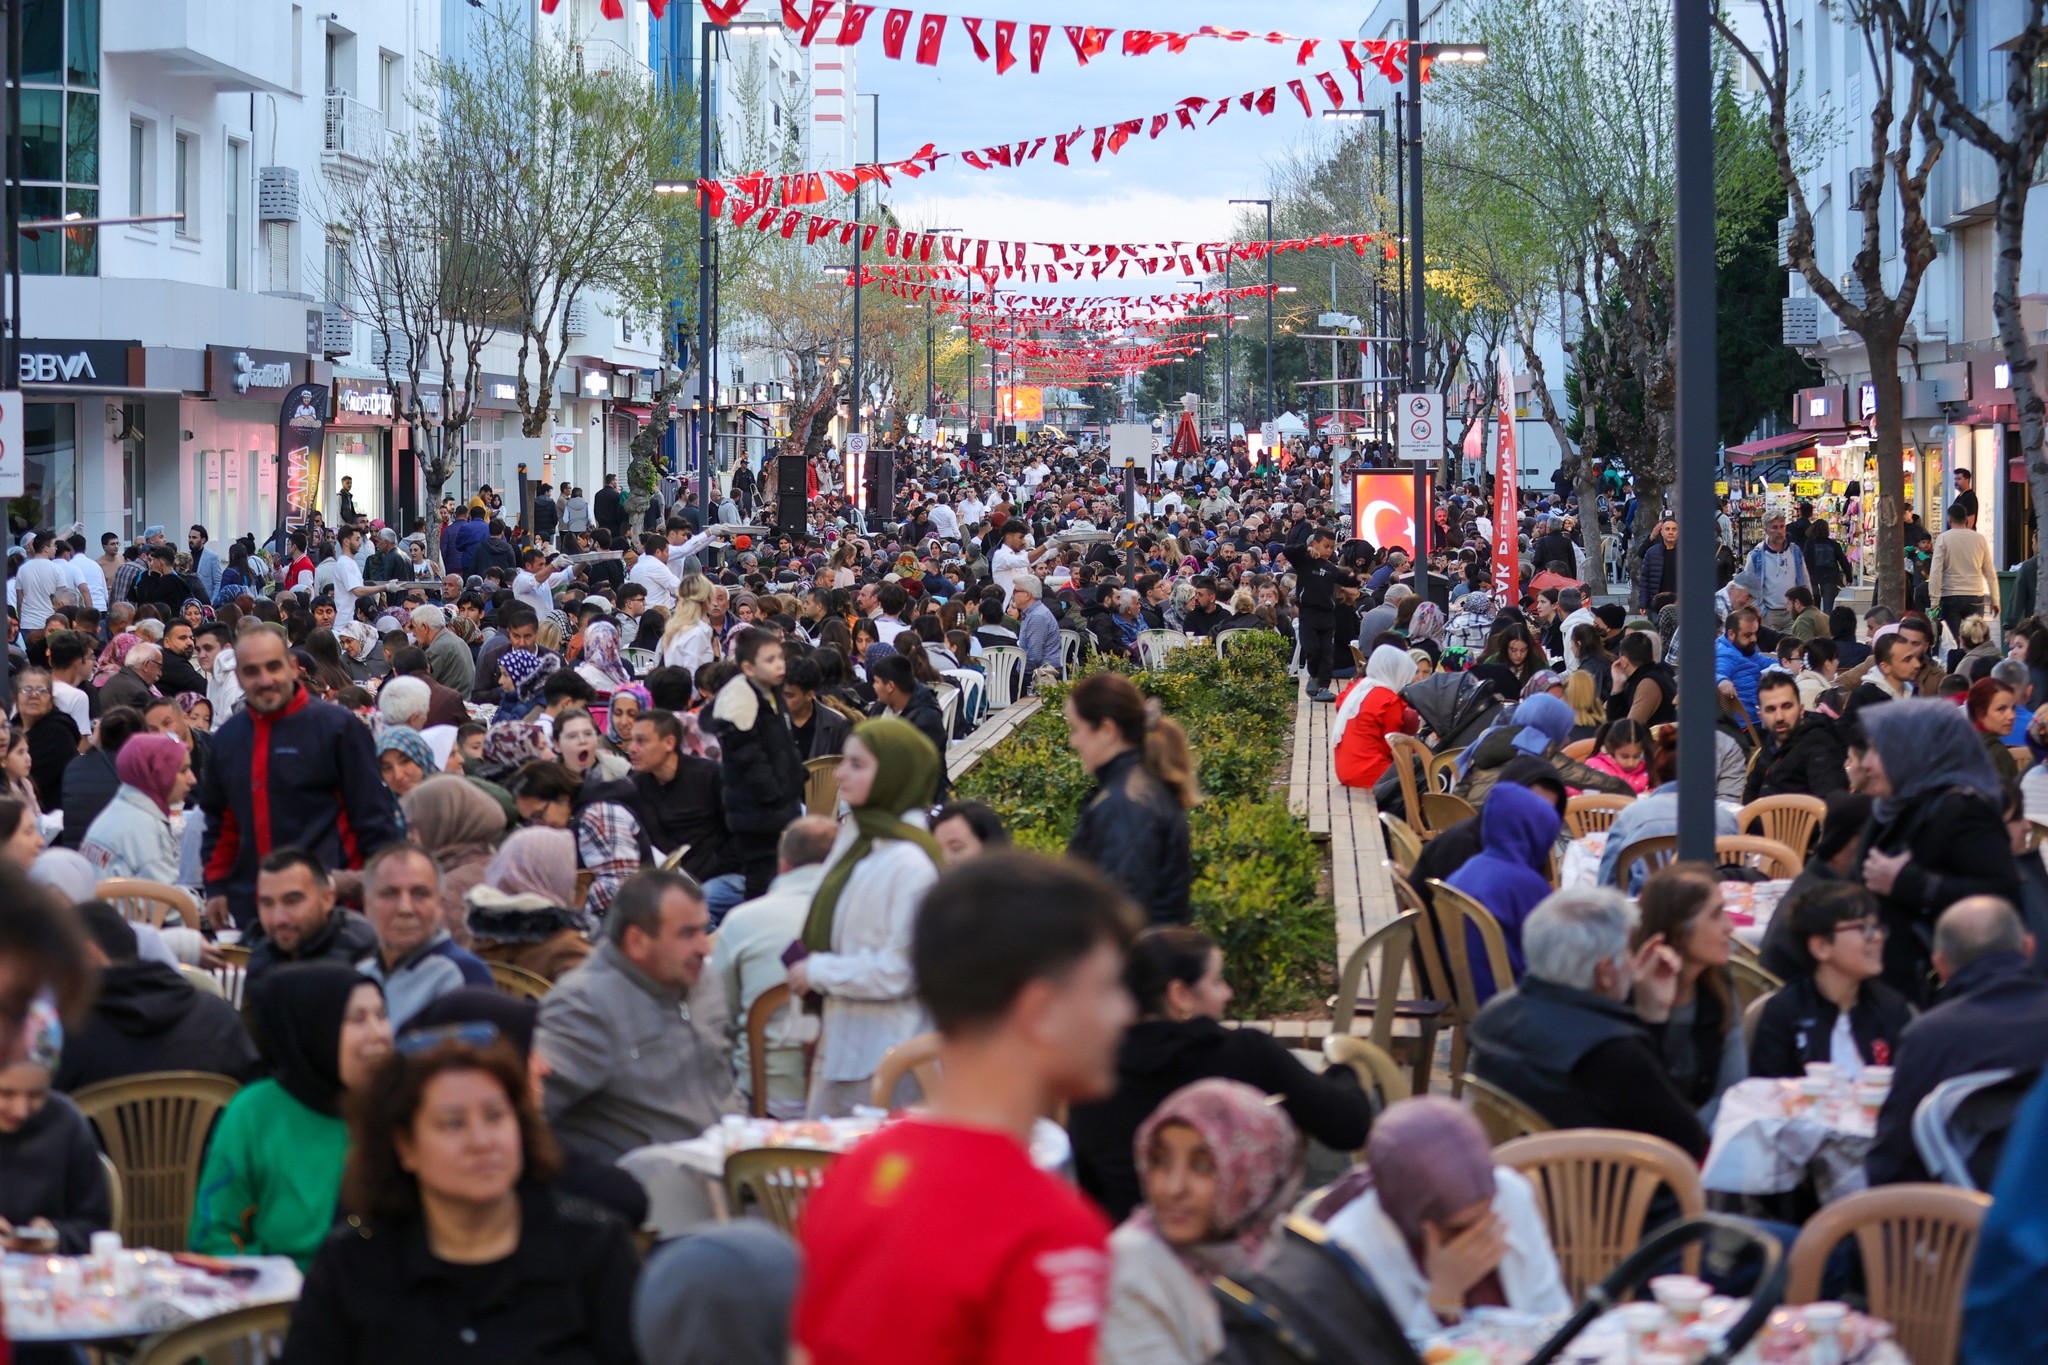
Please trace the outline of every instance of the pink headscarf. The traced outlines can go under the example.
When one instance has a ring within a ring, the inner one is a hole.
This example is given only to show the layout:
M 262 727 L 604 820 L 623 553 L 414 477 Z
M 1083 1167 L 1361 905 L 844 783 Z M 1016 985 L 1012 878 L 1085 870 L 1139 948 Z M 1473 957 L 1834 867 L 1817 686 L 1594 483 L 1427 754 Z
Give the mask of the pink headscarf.
M 545 898 L 553 905 L 573 909 L 580 908 L 576 898 L 576 850 L 574 834 L 564 829 L 529 827 L 518 830 L 505 840 L 488 864 L 483 877 L 484 884 L 507 895 L 535 894 Z
M 128 651 L 141 642 L 139 635 L 131 632 L 124 632 L 114 637 L 98 657 L 92 681 L 95 687 L 103 686 L 123 665 Z
M 143 734 L 132 737 L 121 748 L 116 757 L 116 771 L 121 782 L 148 795 L 166 816 L 171 815 L 170 795 L 174 781 L 189 757 L 185 745 L 174 736 L 165 734 Z
M 1217 1173 L 1211 1239 L 1175 1252 L 1198 1277 L 1239 1273 L 1254 1265 L 1274 1228 L 1294 1203 L 1302 1178 L 1305 1146 L 1287 1114 L 1257 1089 L 1239 1082 L 1213 1078 L 1194 1082 L 1168 1096 L 1138 1130 L 1135 1140 L 1135 1163 L 1142 1183 L 1151 1166 L 1150 1151 L 1154 1134 L 1169 1124 L 1185 1125 L 1200 1134 L 1212 1155 Z M 1158 1236 L 1149 1209 L 1141 1205 L 1130 1221 Z
M 1372 1127 L 1364 1163 L 1378 1192 L 1382 1210 L 1401 1232 L 1419 1259 L 1425 1246 L 1424 1222 L 1447 1222 L 1452 1215 L 1496 1194 L 1493 1154 L 1482 1127 L 1466 1107 L 1445 1097 L 1421 1096 L 1394 1103 Z

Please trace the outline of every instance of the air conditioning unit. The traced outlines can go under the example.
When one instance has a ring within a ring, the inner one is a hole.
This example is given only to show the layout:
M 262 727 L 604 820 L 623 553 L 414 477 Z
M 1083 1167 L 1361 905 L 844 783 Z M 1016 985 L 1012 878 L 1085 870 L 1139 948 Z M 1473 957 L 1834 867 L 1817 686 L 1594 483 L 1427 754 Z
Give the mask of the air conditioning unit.
M 354 324 L 343 305 L 336 302 L 323 303 L 321 341 L 323 354 L 331 356 L 349 354 L 354 350 L 355 342 Z
M 570 337 L 589 335 L 589 306 L 581 300 L 570 302 L 565 312 L 564 335 Z
M 1778 225 L 1777 242 L 1778 264 L 1782 267 L 1790 269 L 1792 265 L 1790 254 L 1790 242 L 1795 222 L 1794 217 L 1788 216 L 1780 219 Z
M 370 365 L 383 367 L 388 361 L 392 366 L 402 369 L 408 366 L 410 358 L 409 340 L 401 334 L 396 335 L 380 330 L 373 330 L 370 334 Z
M 1808 347 L 1817 345 L 1819 341 L 1820 304 L 1818 300 L 1809 296 L 1791 296 L 1783 300 L 1781 306 L 1782 344 L 1791 347 Z
M 265 222 L 297 222 L 300 216 L 300 189 L 299 174 L 296 168 L 284 166 L 262 167 L 259 172 L 258 197 L 259 220 Z

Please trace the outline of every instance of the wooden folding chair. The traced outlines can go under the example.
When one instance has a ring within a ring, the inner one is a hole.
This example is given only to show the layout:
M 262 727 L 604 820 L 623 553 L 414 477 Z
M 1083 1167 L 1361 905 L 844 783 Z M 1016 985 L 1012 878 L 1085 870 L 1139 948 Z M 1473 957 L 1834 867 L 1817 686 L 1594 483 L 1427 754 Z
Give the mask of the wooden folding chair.
M 1469 1050 L 1469 1029 L 1481 1009 L 1471 963 L 1468 925 L 1478 930 L 1497 994 L 1511 988 L 1515 982 L 1504 934 L 1497 920 L 1483 905 L 1465 893 L 1438 879 L 1430 880 L 1431 902 L 1424 925 L 1418 926 L 1418 948 L 1431 982 L 1449 982 L 1452 1032 L 1450 1064 L 1454 1096 L 1459 1090 Z
M 1892 1325 L 1898 1346 L 1914 1365 L 1952 1365 L 1957 1357 L 1966 1288 L 1985 1213 L 1993 1202 L 1988 1194 L 1940 1184 L 1908 1183 L 1863 1190 L 1826 1205 L 1806 1222 L 1788 1255 L 1786 1304 L 1808 1304 L 1821 1296 L 1822 1271 L 1832 1249 L 1848 1235 L 1858 1240 L 1870 1314 Z
M 1643 1133 L 1576 1127 L 1520 1137 L 1495 1148 L 1496 1163 L 1515 1169 L 1530 1180 L 1557 1254 L 1567 1296 L 1579 1300 L 1640 1244 L 1653 1197 L 1662 1186 L 1674 1191 L 1682 1216 L 1703 1213 L 1706 1199 L 1695 1160 L 1675 1144 Z M 1697 1246 L 1685 1253 L 1688 1273 L 1697 1273 Z

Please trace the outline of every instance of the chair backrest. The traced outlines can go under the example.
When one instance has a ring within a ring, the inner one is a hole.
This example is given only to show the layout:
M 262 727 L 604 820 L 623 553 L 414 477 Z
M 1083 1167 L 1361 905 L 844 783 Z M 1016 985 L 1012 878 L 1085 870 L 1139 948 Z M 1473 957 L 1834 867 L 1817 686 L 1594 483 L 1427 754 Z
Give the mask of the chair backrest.
M 1593 756 L 1598 740 L 1590 737 L 1567 744 L 1560 752 L 1563 757 L 1577 761 L 1583 762 Z
M 553 983 L 543 976 L 528 969 L 506 962 L 486 961 L 498 992 L 514 998 L 539 1002 L 552 990 Z
M 622 651 L 622 659 L 636 677 L 643 677 L 657 667 L 659 662 L 657 653 L 653 650 L 638 648 L 627 648 Z
M 1614 868 L 1615 886 L 1625 892 L 1629 891 L 1631 870 L 1639 864 L 1646 865 L 1646 872 L 1652 872 L 1676 860 L 1677 838 L 1675 834 L 1638 839 L 1620 850 Z
M 109 1222 L 115 1229 L 124 1225 L 125 1205 L 124 1192 L 119 1170 L 105 1152 L 99 1152 L 98 1156 L 108 1193 L 109 1205 Z
M 1937 1084 L 1919 1103 L 1912 1118 L 1912 1135 L 1923 1164 L 1938 1181 L 1967 1190 L 1984 1190 L 1996 1174 L 2005 1139 L 2020 1104 L 2040 1077 L 2040 1068 L 1996 1068 L 1952 1077 Z
M 838 795 L 837 769 L 841 761 L 841 755 L 828 755 L 806 760 L 805 806 L 807 814 L 831 817 L 836 814 Z
M 256 1304 L 187 1323 L 147 1339 L 131 1359 L 131 1365 L 188 1365 L 196 1361 L 232 1360 L 238 1365 L 260 1365 L 281 1358 L 290 1327 L 294 1302 L 286 1301 Z
M 1716 861 L 1721 866 L 1740 866 L 1757 870 L 1769 879 L 1790 879 L 1798 876 L 1803 864 L 1800 854 L 1774 839 L 1748 835 L 1723 836 L 1715 839 Z
M 1349 956 L 1342 967 L 1331 1024 L 1331 1038 L 1349 1035 L 1357 1010 L 1361 989 L 1371 992 L 1373 1007 L 1370 1040 L 1383 1051 L 1390 1045 L 1403 972 L 1414 966 L 1413 955 L 1422 915 L 1414 910 L 1408 910 L 1367 937 Z M 1368 971 L 1372 972 L 1370 984 L 1365 981 Z
M 1421 787 L 1417 777 L 1417 766 L 1426 771 L 1433 754 L 1426 744 L 1412 736 L 1390 732 L 1385 737 L 1392 756 L 1392 767 L 1396 775 L 1403 802 L 1404 817 L 1422 840 L 1427 841 L 1433 834 L 1426 824 L 1422 810 Z
M 95 888 L 96 897 L 111 903 L 129 922 L 146 924 L 159 928 L 163 927 L 172 911 L 178 912 L 183 927 L 196 929 L 201 926 L 199 906 L 189 894 L 176 886 L 140 878 L 111 878 L 99 881 Z
M 237 1009 L 241 1009 L 246 983 L 247 971 L 251 949 L 238 944 L 216 946 L 222 961 L 220 966 L 212 969 L 212 974 L 219 986 L 222 997 Z
M 1742 1020 L 1746 1049 L 1753 1049 L 1755 1036 L 1764 1010 L 1775 991 L 1766 991 L 1750 999 L 1742 1009 Z
M 1677 1145 L 1647 1134 L 1607 1129 L 1576 1128 L 1540 1133 L 1512 1140 L 1495 1149 L 1496 1163 L 1515 1169 L 1531 1181 L 1558 1259 L 1567 1296 L 1577 1300 L 1633 1251 L 1642 1238 L 1652 1199 L 1661 1186 L 1672 1189 L 1684 1217 L 1701 1213 L 1706 1203 L 1696 1161 Z
M 1350 1066 L 1368 1093 L 1377 1092 L 1381 1108 L 1412 1095 L 1412 1081 L 1390 1052 L 1364 1038 L 1331 1034 L 1324 1039 L 1323 1054 L 1332 1064 Z
M 139 1074 L 82 1087 L 71 1098 L 98 1130 L 103 1148 L 120 1174 L 125 1221 L 116 1225 L 126 1245 L 184 1251 L 206 1141 L 216 1117 L 240 1089 L 240 1084 L 227 1076 L 198 1072 L 163 1072 Z
M 936 1032 L 927 1032 L 913 1037 L 889 1049 L 881 1059 L 871 1083 L 870 1102 L 877 1108 L 892 1109 L 892 1096 L 905 1074 L 912 1074 L 927 1095 L 931 1092 L 939 1076 L 938 1052 L 940 1039 Z
M 1411 873 L 1422 852 L 1421 839 L 1407 822 L 1389 812 L 1381 812 L 1378 817 L 1384 831 L 1390 858 L 1402 873 Z
M 727 1155 L 724 1176 L 729 1213 L 739 1217 L 749 1199 L 757 1205 L 762 1216 L 784 1232 L 793 1235 L 809 1199 L 823 1184 L 827 1171 L 837 1157 L 835 1153 L 799 1148 L 779 1147 L 741 1150 Z
M 961 692 L 963 706 L 970 726 L 978 724 L 985 685 L 984 676 L 976 670 L 965 668 L 940 670 Z
M 1757 826 L 1755 833 L 1784 845 L 1803 860 L 1826 815 L 1826 803 L 1821 798 L 1802 794 L 1783 794 L 1762 797 L 1741 807 L 1737 813 L 1737 829 L 1744 834 L 1750 833 L 1753 824 Z
M 1464 751 L 1464 745 L 1460 747 L 1437 751 L 1428 762 L 1426 769 L 1428 784 L 1431 790 L 1447 794 L 1452 791 L 1456 783 L 1456 763 Z
M 1870 1314 L 1892 1325 L 1898 1346 L 1915 1365 L 1954 1365 L 1963 1315 L 1963 1299 L 1989 1195 L 1944 1185 L 1911 1182 L 1858 1191 L 1823 1207 L 1805 1223 L 1789 1254 L 1786 1302 L 1795 1306 L 1820 1298 L 1823 1268 L 1832 1249 L 1847 1236 L 1855 1235 L 1860 1250 Z
M 1246 635 L 1255 633 L 1254 629 L 1249 627 L 1235 627 L 1217 631 L 1212 640 L 1220 658 L 1227 653 L 1228 646 L 1236 640 Z
M 1184 632 L 1160 629 L 1140 631 L 1136 641 L 1140 661 L 1148 669 L 1157 669 L 1163 667 L 1167 656 L 1172 650 L 1186 647 L 1191 641 Z
M 1551 1125 L 1535 1111 L 1501 1088 L 1469 1072 L 1461 1077 L 1463 1099 L 1495 1146 L 1529 1135 L 1551 1131 Z
M 1760 966 L 1732 956 L 1727 968 L 1734 988 L 1737 1007 L 1746 1013 L 1750 1005 L 1782 988 L 1784 984 L 1782 980 Z
M 1085 653 L 1086 645 L 1085 637 L 1079 632 L 1071 629 L 1060 629 L 1062 666 L 1063 672 L 1070 676 L 1079 665 Z
M 754 1117 L 768 1117 L 768 1080 L 767 1076 L 768 1052 L 766 1030 L 775 1016 L 790 1004 L 791 990 L 785 982 L 770 988 L 758 996 L 749 1010 L 745 1026 L 748 1046 L 751 1112 Z
M 1469 1026 L 1481 1008 L 1471 964 L 1468 926 L 1475 927 L 1480 936 L 1496 993 L 1508 990 L 1515 982 L 1501 926 L 1486 907 L 1467 894 L 1438 879 L 1430 879 L 1431 901 L 1427 926 L 1419 930 L 1420 952 L 1432 980 L 1449 981 L 1454 1009 L 1460 1023 Z
M 1012 705 L 1022 693 L 1025 679 L 1026 655 L 1022 649 L 1014 646 L 992 646 L 985 649 L 982 658 L 987 703 L 993 709 L 1001 709 Z
M 1593 831 L 1609 829 L 1618 814 L 1632 803 L 1632 798 L 1606 793 L 1589 792 L 1568 798 L 1564 818 L 1565 829 L 1571 838 L 1578 839 Z
M 1463 798 L 1453 794 L 1432 790 L 1424 790 L 1420 796 L 1421 817 L 1426 830 L 1433 835 L 1476 816 L 1477 810 Z
M 941 711 L 942 731 L 950 740 L 955 733 L 962 699 L 960 688 L 942 683 L 935 690 Z

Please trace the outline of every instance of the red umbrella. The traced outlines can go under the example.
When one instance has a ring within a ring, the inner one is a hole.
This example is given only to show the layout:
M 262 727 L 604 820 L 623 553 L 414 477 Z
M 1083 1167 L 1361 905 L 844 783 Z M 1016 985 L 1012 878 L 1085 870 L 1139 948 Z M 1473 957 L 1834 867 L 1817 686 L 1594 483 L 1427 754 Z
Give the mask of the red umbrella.
M 1560 589 L 1569 587 L 1583 589 L 1585 585 L 1582 581 L 1570 578 L 1552 571 L 1545 570 L 1534 575 L 1529 586 L 1529 592 L 1534 593 L 1553 588 Z

